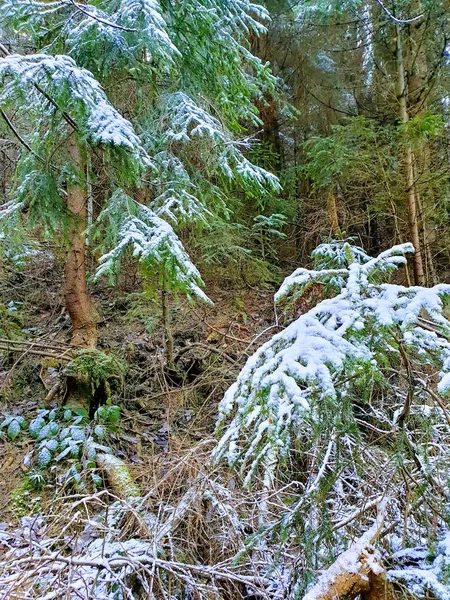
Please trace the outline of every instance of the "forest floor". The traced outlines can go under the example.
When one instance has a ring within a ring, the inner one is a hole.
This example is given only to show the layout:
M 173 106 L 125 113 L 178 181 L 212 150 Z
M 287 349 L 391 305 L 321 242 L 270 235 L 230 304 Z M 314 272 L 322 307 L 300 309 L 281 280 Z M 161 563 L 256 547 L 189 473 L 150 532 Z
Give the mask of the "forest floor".
M 157 299 L 136 290 L 141 287 L 132 271 L 126 274 L 115 288 L 96 286 L 93 297 L 99 312 L 99 349 L 126 361 L 126 373 L 111 389 L 111 403 L 120 406 L 120 420 L 101 442 L 113 456 L 125 462 L 132 476 L 135 496 L 118 493 L 105 468 L 82 467 L 79 471 L 87 485 L 81 488 L 74 487 L 73 469 L 86 464 L 85 457 L 53 461 L 45 471 L 45 480 L 34 485 L 39 445 L 27 433 L 10 440 L 4 427 L 0 434 L 0 600 L 71 598 L 106 600 L 133 598 L 237 598 L 251 596 L 257 588 L 259 598 L 275 597 L 267 592 L 267 555 L 260 551 L 237 566 L 233 562 L 248 536 L 258 529 L 260 494 L 243 492 L 239 475 L 210 462 L 219 403 L 249 356 L 280 327 L 273 305 L 273 288 L 255 289 L 206 281 L 206 288 L 215 305 L 190 305 L 182 300 L 171 305 L 171 326 L 174 344 L 173 365 L 167 368 L 160 304 Z M 69 343 L 70 325 L 59 284 L 62 279 L 61 267 L 50 254 L 41 253 L 25 264 L 20 271 L 5 271 L 0 294 L 6 308 L 0 316 L 2 336 L 50 346 Z M 49 401 L 56 380 L 64 380 L 63 371 L 66 363 L 33 354 L 29 346 L 20 352 L 3 352 L 0 368 L 0 419 L 14 415 L 29 422 L 44 410 L 59 409 L 64 403 L 64 388 Z M 283 489 L 271 499 L 270 515 L 279 515 L 288 492 Z M 94 470 L 101 478 L 94 487 L 88 478 Z M 103 570 L 96 566 L 100 551 Z M 277 574 L 272 585 L 282 587 Z M 103 568 L 105 559 L 115 566 Z M 288 553 L 286 560 L 292 566 L 292 557 Z
M 111 402 L 120 406 L 121 416 L 117 431 L 109 435 L 108 443 L 116 455 L 127 463 L 140 489 L 145 492 L 164 476 L 195 443 L 213 437 L 218 403 L 246 360 L 261 343 L 276 331 L 272 289 L 257 291 L 247 287 L 225 289 L 213 280 L 205 283 L 214 305 L 190 305 L 183 301 L 173 303 L 171 310 L 171 325 L 174 342 L 174 368 L 166 368 L 161 310 L 157 299 L 137 290 L 135 273 L 125 276 L 115 289 L 98 286 L 93 296 L 99 313 L 99 349 L 116 354 L 126 361 L 127 369 L 123 381 L 112 388 Z M 65 343 L 69 340 L 69 321 L 58 284 L 61 280 L 61 269 L 50 253 L 35 257 L 18 272 L 5 273 L 1 299 L 7 307 L 2 324 L 5 335 L 44 344 Z M 53 380 L 63 366 L 25 351 L 21 353 L 4 353 L 0 372 L 1 416 L 20 415 L 29 420 L 42 408 L 50 409 L 63 405 L 62 393 L 45 403 Z M 11 500 L 28 470 L 33 441 L 25 437 L 11 441 L 4 432 L 0 437 L 0 522 L 12 523 L 28 512 L 45 511 L 46 502 L 51 502 L 55 491 L 54 484 L 50 482 L 29 505 Z
M 442 501 L 445 485 L 438 477 L 446 463 L 448 415 L 445 408 L 420 403 L 411 408 L 411 436 L 399 471 L 398 427 L 387 412 L 381 429 L 365 404 L 354 402 L 362 429 L 357 444 L 345 433 L 342 448 L 351 450 L 339 468 L 337 483 L 318 488 L 336 439 L 326 433 L 322 466 L 316 445 L 305 455 L 292 451 L 288 462 L 276 471 L 274 484 L 269 490 L 258 472 L 252 489 L 244 487 L 246 472 L 212 460 L 219 402 L 248 359 L 262 343 L 286 326 L 288 319 L 274 313 L 273 290 L 206 280 L 206 289 L 214 305 L 190 305 L 181 300 L 170 305 L 173 358 L 168 364 L 160 299 L 138 291 L 142 284 L 130 266 L 113 290 L 104 283 L 95 287 L 92 294 L 99 313 L 99 356 L 119 357 L 127 367 L 124 374 L 111 382 L 110 405 L 120 406 L 120 419 L 97 432 L 105 423 L 63 409 L 66 388 L 54 384 L 67 381 L 66 354 L 71 329 L 59 283 L 62 279 L 61 263 L 49 253 L 39 252 L 19 270 L 4 270 L 0 292 L 1 362 L 0 369 L 0 600 L 140 600 L 157 598 L 163 600 L 280 600 L 304 597 L 313 600 L 360 597 L 366 591 L 368 580 L 376 597 L 394 598 L 393 580 L 402 597 L 425 597 L 423 589 L 438 591 L 432 596 L 446 600 L 450 559 L 447 507 Z M 312 286 L 294 305 L 293 313 L 305 313 L 315 304 L 319 290 Z M 383 391 L 372 395 L 377 417 L 393 401 Z M 428 452 L 431 476 L 417 457 L 415 447 Z M 39 461 L 42 447 L 53 443 L 51 459 L 42 466 Z M 421 476 L 432 479 L 434 499 L 429 502 Z M 26 418 L 27 428 L 10 429 L 3 423 L 13 416 L 17 424 Z M 307 441 L 312 427 L 308 423 L 298 438 Z M 6 337 L 17 342 L 14 351 L 4 343 Z M 245 433 L 258 434 L 260 429 L 252 424 Z M 335 535 L 336 549 L 330 547 L 328 535 Z M 38 350 L 53 349 L 49 356 L 35 354 Z M 74 455 L 65 438 L 78 445 Z M 31 423 L 42 419 L 36 435 Z M 327 509 L 318 511 L 320 494 Z M 413 595 L 404 587 L 411 579 Z M 320 538 L 323 523 L 327 534 Z

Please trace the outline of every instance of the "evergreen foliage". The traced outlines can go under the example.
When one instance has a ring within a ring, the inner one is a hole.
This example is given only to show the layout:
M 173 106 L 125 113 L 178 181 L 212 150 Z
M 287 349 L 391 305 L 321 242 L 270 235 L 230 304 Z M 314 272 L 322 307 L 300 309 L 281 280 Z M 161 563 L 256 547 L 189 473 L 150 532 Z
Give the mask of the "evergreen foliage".
M 421 397 L 427 387 L 426 365 L 432 365 L 440 370 L 439 392 L 446 394 L 449 388 L 450 342 L 450 325 L 443 312 L 450 290 L 449 285 L 441 284 L 430 289 L 385 283 L 396 269 L 406 264 L 405 255 L 414 251 L 411 244 L 396 246 L 372 259 L 358 247 L 354 248 L 346 241 L 319 246 L 314 255 L 318 269 L 298 269 L 286 279 L 275 297 L 276 301 L 299 298 L 310 285 L 326 286 L 331 297 L 323 300 L 260 348 L 248 362 L 221 402 L 218 430 L 222 435 L 215 453 L 216 459 L 225 458 L 245 475 L 245 485 L 250 486 L 258 474 L 262 472 L 264 486 L 272 487 L 279 460 L 286 462 L 293 448 L 303 456 L 322 445 L 325 439 L 344 438 L 353 428 L 355 436 L 358 429 L 352 407 L 352 402 L 370 403 L 371 396 L 387 389 L 390 397 L 388 404 L 384 404 L 386 422 L 394 424 L 407 418 L 410 410 L 410 393 Z M 407 386 L 412 386 L 405 396 L 400 384 L 391 385 L 392 369 L 406 373 Z M 422 364 L 423 380 L 409 375 L 411 362 Z
M 242 138 L 245 126 L 259 123 L 254 102 L 267 93 L 274 93 L 275 80 L 266 66 L 250 52 L 247 35 L 264 32 L 268 14 L 262 7 L 243 0 L 178 3 L 174 5 L 154 0 L 127 0 L 88 4 L 82 7 L 63 1 L 44 3 L 33 0 L 3 3 L 0 9 L 0 23 L 5 27 L 29 36 L 40 52 L 33 55 L 11 55 L 2 60 L 0 73 L 4 86 L 0 104 L 6 109 L 14 102 L 32 119 L 32 131 L 23 134 L 30 151 L 24 149 L 16 172 L 15 205 L 4 207 L 3 216 L 12 218 L 11 210 L 31 208 L 30 216 L 40 220 L 49 232 L 67 228 L 63 188 L 76 181 L 83 186 L 95 184 L 101 173 L 95 148 L 100 143 L 111 183 L 111 191 L 102 201 L 110 219 L 119 214 L 108 203 L 119 195 L 131 197 L 142 186 L 140 217 L 130 215 L 126 224 L 121 221 L 112 226 L 117 235 L 106 236 L 119 245 L 109 247 L 98 271 L 112 273 L 117 267 L 119 258 L 131 239 L 145 241 L 146 249 L 142 253 L 134 243 L 134 256 L 148 267 L 165 262 L 164 279 L 170 279 L 169 287 L 205 299 L 198 287 L 201 280 L 167 220 L 174 226 L 206 226 L 215 214 L 232 218 L 228 196 L 242 194 L 255 198 L 280 191 L 277 178 L 251 162 L 244 153 L 250 142 Z M 64 153 L 64 141 L 71 127 L 76 127 L 76 139 L 89 161 L 83 173 Z M 117 76 L 135 82 L 135 94 L 132 100 L 123 85 L 112 85 Z M 100 85 L 113 89 L 115 108 Z M 125 110 L 131 115 L 132 125 L 119 114 Z M 210 57 L 205 64 L 204 47 Z M 187 27 L 190 31 L 188 37 L 181 32 Z M 96 230 L 96 216 L 90 230 Z
M 117 273 L 121 257 L 129 246 L 132 250 L 132 254 L 139 264 L 145 274 L 152 275 L 162 288 L 173 293 L 181 292 L 190 299 L 194 298 L 210 302 L 200 287 L 203 283 L 200 274 L 189 258 L 181 242 L 168 222 L 162 219 L 151 209 L 141 204 L 136 203 L 129 197 L 116 191 L 107 209 L 102 214 L 100 220 L 108 220 L 106 225 L 110 238 L 114 235 L 114 249 L 102 256 L 99 260 L 99 266 L 95 275 L 96 280 L 104 274 L 109 274 L 111 278 Z
M 450 216 L 448 6 L 443 0 L 307 0 L 268 0 L 262 6 L 243 0 L 0 0 L 0 243 L 3 254 L 0 308 L 0 392 L 5 405 L 0 422 L 1 469 L 8 495 L 0 524 L 0 593 L 7 597 L 197 600 L 253 598 L 276 600 L 367 600 L 374 597 L 450 600 L 450 415 L 450 286 L 448 282 Z M 204 272 L 218 306 L 210 306 L 200 272 Z M 273 299 L 267 288 L 289 273 Z M 197 311 L 174 298 L 206 303 Z M 215 439 L 210 435 L 220 399 Z M 64 294 L 53 288 L 64 277 Z

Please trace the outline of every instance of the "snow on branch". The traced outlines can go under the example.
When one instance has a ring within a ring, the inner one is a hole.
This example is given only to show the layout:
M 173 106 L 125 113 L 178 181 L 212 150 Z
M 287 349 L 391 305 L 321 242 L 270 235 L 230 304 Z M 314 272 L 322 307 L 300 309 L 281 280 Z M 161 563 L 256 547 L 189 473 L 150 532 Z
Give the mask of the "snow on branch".
M 174 141 L 182 141 L 189 142 L 196 137 L 203 137 L 208 138 L 217 143 L 226 143 L 230 138 L 230 134 L 226 132 L 220 121 L 211 115 L 208 111 L 201 107 L 191 98 L 186 94 L 182 92 L 178 92 L 173 94 L 168 95 L 166 99 L 166 108 L 167 112 L 170 117 L 170 128 L 166 133 L 166 139 Z
M 216 157 L 216 163 L 219 171 L 225 178 L 238 183 L 245 189 L 258 193 L 263 193 L 269 190 L 277 193 L 281 188 L 278 178 L 273 174 L 254 164 L 244 156 L 242 149 L 247 149 L 250 144 L 246 141 L 234 141 L 232 135 L 218 119 L 182 91 L 166 96 L 164 109 L 166 113 L 168 125 L 165 134 L 166 142 L 181 142 L 185 144 L 193 143 L 194 141 L 205 140 L 209 141 L 209 152 Z
M 422 598 L 431 596 L 440 600 L 448 600 L 450 596 L 450 587 L 448 577 L 448 573 L 450 562 L 450 533 L 447 529 L 437 544 L 434 552 L 425 547 L 407 548 L 397 551 L 391 558 L 392 567 L 388 572 L 387 577 L 390 582 L 405 584 L 409 592 L 417 597 Z
M 175 222 L 187 223 L 200 222 L 204 224 L 208 224 L 208 217 L 212 217 L 212 213 L 206 208 L 198 198 L 184 189 L 177 189 L 174 187 L 169 187 L 152 202 L 152 208 L 159 217 Z
M 5 21 L 24 30 L 28 29 L 35 33 L 41 29 L 45 32 L 46 20 L 51 15 L 60 15 L 63 26 L 62 30 L 66 43 L 76 57 L 83 50 L 83 46 L 95 40 L 108 43 L 106 47 L 127 54 L 130 59 L 133 54 L 137 56 L 145 47 L 148 61 L 155 56 L 165 62 L 166 66 L 172 64 L 175 56 L 181 55 L 170 38 L 160 4 L 157 0 L 121 0 L 118 4 L 110 0 L 102 3 L 102 9 L 92 4 L 86 4 L 72 0 L 58 0 L 51 2 L 41 2 L 34 0 L 5 0 L 0 9 L 0 18 Z
M 5 57 L 0 62 L 0 80 L 3 85 L 0 95 L 0 104 L 5 104 L 16 99 L 20 95 L 22 101 L 32 108 L 33 104 L 41 105 L 44 99 L 41 91 L 37 87 L 50 94 L 61 110 L 68 111 L 78 126 L 85 130 L 92 142 L 122 148 L 129 152 L 140 162 L 147 164 L 149 160 L 130 122 L 123 118 L 108 100 L 100 84 L 89 71 L 76 65 L 72 58 L 62 55 L 52 56 L 44 54 L 37 54 L 24 56 L 16 54 Z
M 232 29 L 247 34 L 252 31 L 256 33 L 266 33 L 266 28 L 264 24 L 270 21 L 269 11 L 261 5 L 244 0 L 231 0 L 222 4 L 223 16 L 224 24 L 230 25 Z
M 353 392 L 352 385 L 370 387 L 374 381 L 385 380 L 384 369 L 387 360 L 398 361 L 400 343 L 404 351 L 419 357 L 422 363 L 435 365 L 441 370 L 441 381 L 438 388 L 442 394 L 450 389 L 450 323 L 443 314 L 443 299 L 450 295 L 450 285 L 438 285 L 432 288 L 408 287 L 382 282 L 394 270 L 406 263 L 406 255 L 414 252 L 411 243 L 396 246 L 374 258 L 367 257 L 359 262 L 349 255 L 349 263 L 344 269 L 298 270 L 286 280 L 276 298 L 284 298 L 296 287 L 301 289 L 310 281 L 321 281 L 338 276 L 343 283 L 341 289 L 332 297 L 323 300 L 266 343 L 249 359 L 235 382 L 224 396 L 219 408 L 218 430 L 222 435 L 214 454 L 216 460 L 226 458 L 231 465 L 239 466 L 245 476 L 245 485 L 250 486 L 258 471 L 262 469 L 265 482 L 270 482 L 280 458 L 287 456 L 293 444 L 299 443 L 303 424 L 317 421 L 319 405 L 335 406 L 335 419 L 341 419 L 339 407 Z M 422 321 L 425 315 L 429 326 L 425 328 Z M 336 426 L 331 418 L 330 428 Z
M 126 250 L 130 248 L 133 256 L 142 267 L 148 272 L 154 271 L 160 274 L 165 286 L 174 292 L 179 291 L 183 293 L 190 299 L 198 299 L 209 303 L 211 302 L 201 288 L 203 282 L 200 273 L 191 261 L 180 240 L 171 226 L 151 209 L 141 204 L 133 204 L 133 214 L 125 214 L 117 234 L 117 242 L 114 248 L 99 259 L 99 266 L 95 275 L 95 280 L 105 274 L 112 276 L 116 273 L 117 266 Z
M 336 279 L 346 279 L 348 272 L 346 269 L 334 269 L 312 270 L 304 268 L 297 268 L 291 275 L 286 278 L 274 297 L 275 301 L 278 302 L 289 296 L 294 296 L 293 300 L 303 295 L 307 288 L 316 283 L 327 283 Z
M 155 213 L 162 218 L 178 224 L 197 223 L 207 224 L 212 215 L 202 200 L 197 186 L 192 182 L 183 162 L 169 151 L 162 151 L 153 156 L 155 171 L 153 182 L 155 190 L 153 194 L 154 198 L 149 205 Z
M 125 26 L 132 27 L 139 31 L 139 37 L 146 45 L 148 50 L 156 54 L 167 61 L 172 64 L 174 56 L 178 56 L 181 54 L 171 40 L 167 32 L 167 25 L 163 17 L 160 4 L 157 0 L 121 0 L 119 9 L 115 15 L 115 22 L 119 23 Z M 139 45 L 138 39 L 136 42 Z
M 317 582 L 302 599 L 305 600 L 333 600 L 337 598 L 354 598 L 360 595 L 378 597 L 377 591 L 381 591 L 383 596 L 387 600 L 393 600 L 394 596 L 392 585 L 386 580 L 386 572 L 380 552 L 373 547 L 373 543 L 379 535 L 384 522 L 384 515 L 386 508 L 386 500 L 380 506 L 379 513 L 373 524 L 359 539 L 355 540 L 345 552 L 341 553 L 333 564 L 321 574 Z
M 58 0 L 46 2 L 35 0 L 4 0 L 0 7 L 0 20 L 5 23 L 15 26 L 19 24 L 28 23 L 35 31 L 39 31 L 41 27 L 45 26 L 45 19 L 59 12 L 68 4 L 68 0 Z
M 98 43 L 102 43 L 104 48 L 114 48 L 117 53 L 121 53 L 129 59 L 131 53 L 124 35 L 124 28 L 117 22 L 115 18 L 97 7 L 89 5 L 88 9 L 78 13 L 79 19 L 77 23 L 74 18 L 67 19 L 64 29 L 66 43 L 70 49 L 70 53 L 77 58 L 84 49 L 86 44 L 94 40 Z

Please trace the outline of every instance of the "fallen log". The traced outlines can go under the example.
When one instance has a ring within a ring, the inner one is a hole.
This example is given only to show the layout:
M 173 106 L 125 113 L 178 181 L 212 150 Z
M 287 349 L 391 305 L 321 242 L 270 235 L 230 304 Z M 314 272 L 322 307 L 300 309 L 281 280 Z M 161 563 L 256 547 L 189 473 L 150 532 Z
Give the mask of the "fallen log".
M 393 585 L 387 579 L 381 555 L 373 545 L 381 530 L 384 520 L 384 512 L 382 509 L 373 526 L 351 545 L 348 550 L 339 555 L 335 562 L 325 571 L 321 575 L 316 583 L 303 598 L 303 600 L 337 600 L 343 598 L 350 600 L 359 596 L 364 600 L 394 600 L 395 596 Z
M 134 481 L 127 464 L 119 458 L 110 454 L 97 454 L 97 465 L 105 474 L 108 482 L 115 495 L 122 499 L 126 500 L 133 497 L 137 497 L 141 495 L 140 491 L 137 485 Z

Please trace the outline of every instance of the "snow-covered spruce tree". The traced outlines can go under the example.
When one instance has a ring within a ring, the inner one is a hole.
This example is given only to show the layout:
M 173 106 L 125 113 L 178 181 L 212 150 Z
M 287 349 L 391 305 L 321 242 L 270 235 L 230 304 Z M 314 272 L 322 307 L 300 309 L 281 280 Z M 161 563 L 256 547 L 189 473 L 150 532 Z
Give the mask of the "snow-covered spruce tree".
M 27 56 L 6 54 L 0 61 L 2 117 L 23 147 L 10 199 L 4 206 L 3 214 L 16 227 L 23 224 L 24 214 L 32 225 L 39 222 L 50 236 L 62 231 L 69 245 L 66 273 L 66 300 L 72 320 L 74 344 L 96 345 L 95 315 L 86 289 L 84 232 L 89 224 L 92 235 L 101 230 L 100 236 L 120 246 L 103 248 L 107 254 L 100 271 L 107 270 L 133 237 L 134 254 L 151 266 L 161 258 L 160 243 L 154 243 L 153 236 L 177 239 L 173 228 L 195 222 L 204 225 L 213 216 L 230 214 L 235 197 L 259 197 L 279 188 L 277 179 L 251 163 L 243 154 L 245 125 L 259 122 L 253 100 L 274 88 L 274 80 L 267 68 L 249 52 L 247 36 L 265 30 L 261 22 L 268 17 L 264 9 L 245 0 L 192 0 L 175 3 L 152 0 L 111 0 L 79 4 L 60 0 L 45 3 L 33 0 L 5 0 L 0 7 L 0 24 L 4 29 L 25 35 L 39 53 Z M 196 287 L 201 281 L 195 268 L 187 261 L 179 271 L 179 260 L 189 261 L 177 242 L 165 246 L 176 250 L 168 272 L 173 278 L 183 272 L 178 290 Z M 147 207 L 145 227 L 137 224 L 129 211 L 108 210 L 120 194 Z M 146 251 L 136 250 L 137 228 Z M 11 122 L 12 109 L 20 109 Z M 120 116 L 126 113 L 132 124 Z M 149 262 L 149 251 L 156 251 Z
M 214 454 L 216 460 L 224 459 L 242 474 L 245 486 L 266 489 L 288 486 L 294 492 L 283 516 L 268 524 L 269 528 L 295 537 L 300 545 L 299 563 L 305 570 L 302 581 L 307 584 L 312 578 L 311 572 L 326 565 L 345 548 L 348 540 L 360 535 L 370 526 L 376 506 L 384 497 L 388 498 L 389 525 L 384 540 L 392 550 L 416 544 L 431 543 L 448 521 L 448 496 L 450 424 L 445 397 L 450 388 L 450 323 L 444 314 L 444 304 L 450 294 L 450 285 L 438 285 L 432 288 L 408 287 L 387 282 L 394 271 L 406 264 L 406 255 L 414 252 L 411 244 L 396 246 L 373 258 L 351 243 L 338 241 L 319 246 L 313 253 L 314 266 L 312 270 L 300 268 L 287 278 L 274 299 L 292 306 L 309 290 L 320 291 L 324 298 L 260 348 L 250 359 L 220 404 L 218 430 L 221 437 Z
M 68 54 L 95 75 L 118 108 L 130 118 L 153 161 L 155 168 L 143 177 L 141 187 L 128 189 L 131 196 L 155 207 L 159 215 L 180 227 L 195 220 L 203 225 L 208 211 L 214 213 L 214 224 L 232 218 L 233 211 L 241 206 L 244 200 L 252 199 L 256 209 L 263 206 L 269 194 L 279 187 L 277 179 L 249 161 L 243 153 L 250 143 L 245 139 L 246 127 L 259 124 L 255 102 L 274 92 L 275 81 L 268 68 L 249 51 L 251 37 L 264 31 L 263 22 L 269 18 L 265 9 L 246 0 L 191 0 L 179 3 L 151 0 L 110 0 L 101 3 L 93 2 L 81 6 L 63 1 L 52 2 L 51 6 L 32 0 L 6 0 L 0 8 L 0 22 L 26 34 L 37 47 L 50 54 Z M 95 157 L 91 159 L 96 171 Z
M 90 72 L 80 67 L 68 56 L 52 56 L 41 53 L 27 56 L 10 55 L 0 59 L 0 103 L 3 118 L 9 123 L 12 133 L 20 138 L 24 148 L 17 166 L 15 182 L 10 198 L 3 206 L 1 217 L 6 230 L 11 230 L 27 223 L 33 226 L 40 224 L 48 235 L 65 235 L 67 247 L 67 256 L 65 268 L 65 301 L 72 323 L 72 343 L 81 346 L 95 347 L 96 343 L 96 325 L 95 312 L 87 292 L 85 267 L 86 257 L 84 232 L 87 226 L 86 177 L 86 154 L 96 148 L 103 149 L 112 176 L 122 185 L 136 183 L 140 175 L 150 163 L 146 153 L 130 122 L 123 118 L 108 100 L 100 85 Z M 11 110 L 16 110 L 16 123 L 21 124 L 26 131 L 22 136 L 6 115 Z

